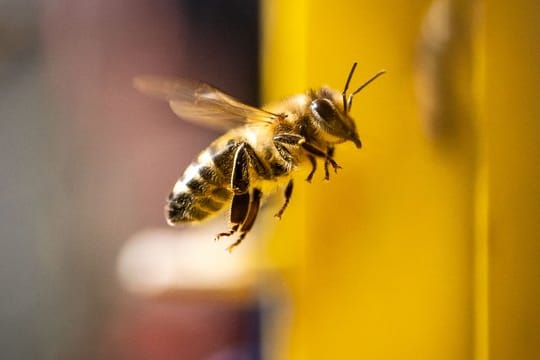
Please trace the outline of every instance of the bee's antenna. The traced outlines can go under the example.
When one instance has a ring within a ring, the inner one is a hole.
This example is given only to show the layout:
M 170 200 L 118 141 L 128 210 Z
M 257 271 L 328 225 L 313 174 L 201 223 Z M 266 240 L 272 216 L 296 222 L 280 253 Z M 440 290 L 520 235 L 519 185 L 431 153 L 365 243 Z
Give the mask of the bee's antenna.
M 352 106 L 352 101 L 354 96 L 369 84 L 382 75 L 387 71 L 385 70 L 381 70 L 378 72 L 363 84 L 353 92 L 349 95 L 348 99 L 347 104 L 348 109 L 350 110 Z M 354 71 L 354 66 L 353 69 Z
M 348 111 L 347 107 L 348 107 L 346 92 L 347 92 L 353 74 L 357 65 L 357 62 L 355 62 L 352 67 L 347 78 L 342 94 L 343 99 L 344 113 L 346 114 Z

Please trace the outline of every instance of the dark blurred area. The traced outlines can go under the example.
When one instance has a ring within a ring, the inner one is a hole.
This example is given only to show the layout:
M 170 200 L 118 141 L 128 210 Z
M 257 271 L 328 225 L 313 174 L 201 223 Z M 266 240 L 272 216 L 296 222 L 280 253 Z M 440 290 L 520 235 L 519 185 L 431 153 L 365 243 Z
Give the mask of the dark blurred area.
M 256 300 L 215 300 L 212 291 L 185 302 L 182 297 L 140 299 L 121 288 L 116 277 L 117 258 L 127 239 L 142 229 L 165 226 L 162 211 L 165 197 L 185 166 L 214 138 L 216 134 L 178 120 L 164 103 L 146 98 L 131 87 L 132 77 L 141 74 L 171 75 L 207 81 L 254 105 L 258 100 L 258 2 L 246 0 L 222 1 L 79 0 L 70 2 L 51 0 L 24 2 L 9 0 L 0 3 L 0 158 L 2 163 L 0 234 L 0 359 L 258 359 L 258 313 Z

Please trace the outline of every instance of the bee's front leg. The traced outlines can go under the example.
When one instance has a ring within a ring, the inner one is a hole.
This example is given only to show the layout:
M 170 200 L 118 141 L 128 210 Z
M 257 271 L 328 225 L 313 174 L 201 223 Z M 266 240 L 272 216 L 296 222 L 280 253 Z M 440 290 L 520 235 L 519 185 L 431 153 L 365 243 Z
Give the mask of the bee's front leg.
M 334 151 L 334 147 L 331 146 L 327 148 L 327 151 L 325 152 L 311 144 L 304 142 L 300 144 L 307 152 L 311 154 L 319 157 L 323 157 L 325 160 L 324 166 L 325 172 L 325 180 L 329 180 L 330 176 L 329 175 L 329 163 L 333 168 L 336 173 L 338 169 L 342 168 L 336 162 L 333 158 Z
M 298 145 L 302 147 L 309 155 L 325 159 L 325 180 L 329 180 L 329 175 L 328 166 L 329 164 L 333 167 L 335 172 L 341 167 L 337 164 L 333 158 L 334 148 L 333 146 L 328 147 L 326 152 L 320 149 L 314 145 L 307 142 L 306 141 L 305 137 L 295 134 L 281 134 L 274 137 L 274 142 L 280 144 Z M 316 169 L 316 165 L 314 165 L 312 160 L 312 170 L 308 176 L 306 180 L 310 181 L 312 176 Z
M 335 149 L 333 146 L 328 146 L 324 165 L 325 173 L 325 180 L 329 180 L 330 176 L 329 175 L 329 163 L 333 168 L 335 173 L 337 173 L 337 170 L 342 168 L 333 160 Z

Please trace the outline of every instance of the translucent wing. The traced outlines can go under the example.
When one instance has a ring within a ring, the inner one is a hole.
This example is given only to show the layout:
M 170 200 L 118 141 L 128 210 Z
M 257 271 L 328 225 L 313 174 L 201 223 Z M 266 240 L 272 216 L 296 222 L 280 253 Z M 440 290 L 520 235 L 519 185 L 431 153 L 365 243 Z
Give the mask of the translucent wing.
M 167 100 L 174 113 L 183 118 L 212 128 L 225 130 L 249 123 L 272 123 L 274 119 L 282 116 L 243 103 L 219 90 L 211 85 L 201 82 L 149 76 L 134 78 L 134 87 L 144 93 Z

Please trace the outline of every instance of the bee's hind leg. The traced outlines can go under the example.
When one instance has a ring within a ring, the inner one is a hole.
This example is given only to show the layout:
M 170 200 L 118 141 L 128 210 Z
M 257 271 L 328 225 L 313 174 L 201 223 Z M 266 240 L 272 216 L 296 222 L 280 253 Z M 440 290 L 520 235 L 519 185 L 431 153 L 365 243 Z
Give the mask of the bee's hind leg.
M 231 228 L 229 231 L 218 234 L 215 239 L 217 240 L 221 237 L 226 236 L 230 236 L 237 232 L 246 219 L 248 212 L 250 203 L 249 184 L 248 154 L 245 150 L 245 143 L 241 143 L 235 151 L 231 180 L 230 184 L 234 194 L 232 200 L 230 210 L 230 220 Z
M 254 188 L 252 193 L 251 200 L 245 217 L 238 231 L 240 232 L 239 236 L 235 243 L 234 243 L 227 248 L 228 251 L 231 252 L 233 248 L 239 245 L 251 229 L 257 217 L 260 206 L 260 200 L 262 196 L 261 190 L 257 188 Z
M 233 197 L 230 210 L 230 216 L 229 220 L 232 228 L 228 231 L 217 234 L 215 240 L 218 240 L 222 237 L 227 236 L 231 236 L 239 230 L 240 226 L 245 220 L 248 214 L 249 207 L 250 201 L 250 196 L 248 192 L 243 194 L 235 194 Z
M 262 166 L 253 149 L 248 143 L 242 143 L 235 152 L 231 182 L 231 187 L 234 193 L 231 205 L 230 215 L 231 231 L 222 234 L 225 236 L 229 236 L 237 232 L 241 233 L 235 243 L 234 243 L 226 249 L 231 252 L 233 248 L 240 244 L 253 225 L 257 216 L 260 205 L 260 201 L 262 194 L 260 189 L 254 187 L 251 196 L 249 190 L 250 185 L 249 172 L 249 168 L 250 164 L 259 172 L 263 171 Z
M 232 226 L 230 230 L 225 232 L 218 233 L 214 239 L 216 241 L 220 239 L 222 237 L 227 237 L 233 235 L 238 229 L 239 225 L 237 224 L 233 226 Z

